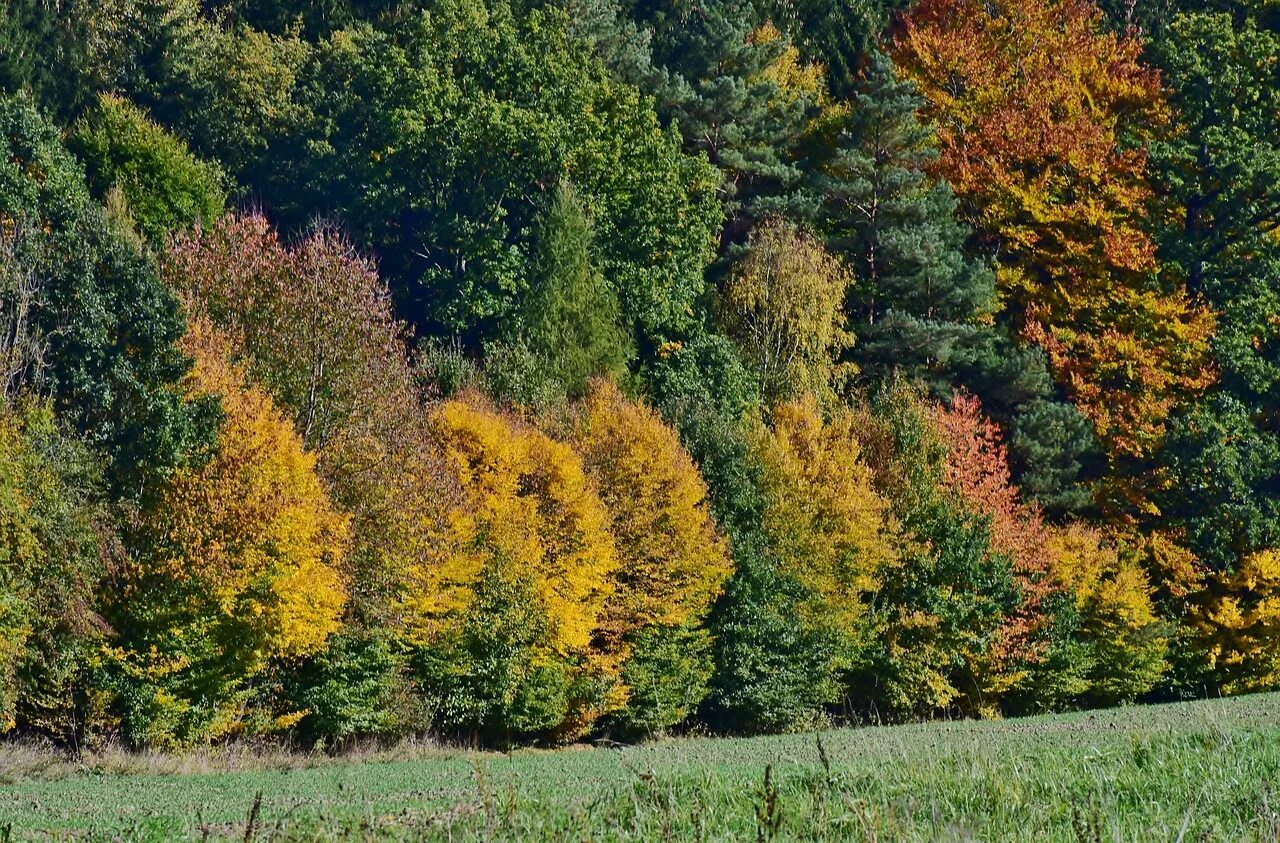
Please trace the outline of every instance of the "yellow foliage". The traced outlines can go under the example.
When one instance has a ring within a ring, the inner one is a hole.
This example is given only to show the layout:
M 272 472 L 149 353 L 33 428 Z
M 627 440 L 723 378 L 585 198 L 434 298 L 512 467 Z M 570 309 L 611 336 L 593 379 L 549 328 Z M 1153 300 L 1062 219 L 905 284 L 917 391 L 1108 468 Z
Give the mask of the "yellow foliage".
M 752 232 L 747 253 L 736 263 L 719 299 L 719 319 L 759 374 L 766 396 L 786 401 L 811 393 L 825 399 L 848 372 L 848 366 L 834 363 L 854 340 L 845 328 L 844 298 L 851 281 L 847 267 L 814 239 L 783 220 L 766 220 Z
M 1208 588 L 1196 597 L 1191 614 L 1190 623 L 1198 635 L 1210 668 L 1217 672 L 1219 688 L 1227 694 L 1274 689 L 1280 685 L 1280 549 L 1267 549 L 1247 556 L 1236 571 L 1217 575 L 1209 583 Z
M 703 617 L 733 569 L 725 542 L 718 534 L 707 507 L 707 487 L 676 434 L 653 410 L 624 396 L 612 382 L 595 381 L 572 422 L 570 433 L 611 517 L 611 528 L 622 564 L 615 575 L 616 589 L 605 605 L 599 634 L 612 649 L 629 633 L 649 625 L 680 626 Z
M 1078 608 L 1084 609 L 1088 606 L 1103 607 L 1114 621 L 1134 630 L 1147 628 L 1157 622 L 1152 600 L 1152 589 L 1146 573 L 1129 555 L 1121 555 L 1115 547 L 1106 542 L 1101 532 L 1079 525 L 1073 525 L 1067 528 L 1051 531 L 1046 540 L 1051 576 L 1074 592 Z
M 805 99 L 818 104 L 825 104 L 828 98 L 824 79 L 826 70 L 822 63 L 805 63 L 798 48 L 794 45 L 788 45 L 779 56 L 761 74 L 762 78 L 777 85 L 783 101 L 789 104 L 801 99 Z M 782 32 L 770 21 L 758 27 L 751 37 L 752 42 L 758 44 L 774 43 L 783 37 Z
M 759 429 L 754 445 L 764 469 L 762 486 L 769 501 L 763 525 L 779 564 L 822 598 L 820 611 L 846 631 L 856 631 L 863 620 L 866 596 L 876 590 L 881 570 L 895 559 L 896 531 L 887 503 L 874 488 L 872 471 L 863 460 L 855 431 L 856 417 L 842 408 L 825 424 L 814 399 L 774 407 L 771 429 Z
M 182 347 L 196 362 L 185 386 L 190 395 L 213 395 L 219 397 L 225 417 L 212 458 L 200 468 L 182 470 L 168 481 L 158 500 L 143 516 L 143 529 L 154 551 L 133 566 L 131 588 L 137 592 L 156 578 L 189 587 L 194 600 L 184 609 L 194 627 L 211 623 L 234 630 L 236 646 L 245 648 L 250 671 L 272 656 L 299 655 L 318 651 L 338 628 L 347 593 L 339 567 L 348 548 L 348 519 L 334 509 L 316 473 L 316 458 L 304 450 L 301 438 L 264 392 L 247 385 L 242 370 L 228 362 L 226 342 L 205 322 L 195 319 Z
M 582 462 L 571 448 L 486 405 L 478 396 L 471 395 L 436 406 L 430 420 L 448 465 L 462 487 L 464 500 L 449 516 L 449 533 L 436 565 L 416 568 L 417 589 L 406 600 L 418 640 L 428 641 L 455 626 L 465 614 L 483 578 L 491 575 L 525 584 L 532 591 L 551 629 L 547 645 L 559 656 L 587 653 L 619 563 L 604 508 L 585 474 Z

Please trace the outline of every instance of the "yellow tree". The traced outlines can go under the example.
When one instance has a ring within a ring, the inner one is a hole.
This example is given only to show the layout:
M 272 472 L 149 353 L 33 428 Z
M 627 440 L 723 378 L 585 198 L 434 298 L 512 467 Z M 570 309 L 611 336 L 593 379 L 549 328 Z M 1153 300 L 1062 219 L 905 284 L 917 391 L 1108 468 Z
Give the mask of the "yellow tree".
M 1101 532 L 1078 524 L 1049 531 L 1045 544 L 1050 574 L 1055 584 L 1070 593 L 1080 620 L 1076 636 L 1085 653 L 1074 667 L 1083 674 L 1084 685 L 1078 691 L 1080 697 L 1093 704 L 1110 705 L 1131 702 L 1151 688 L 1164 673 L 1167 641 L 1159 632 L 1161 625 L 1155 611 L 1152 586 L 1145 572 L 1132 553 L 1125 553 Z
M 445 726 L 480 730 L 492 738 L 508 738 L 516 734 L 579 734 L 602 712 L 622 703 L 604 691 L 618 664 L 592 645 L 619 563 L 606 512 L 574 451 L 472 394 L 433 407 L 429 421 L 449 468 L 463 489 L 463 501 L 448 514 L 449 529 L 436 560 L 416 569 L 416 587 L 404 600 L 416 640 L 426 648 L 429 677 L 444 694 Z
M 781 567 L 819 598 L 810 608 L 816 619 L 850 637 L 863 632 L 867 600 L 877 589 L 882 571 L 895 560 L 896 530 L 887 502 L 875 491 L 873 471 L 863 461 L 857 435 L 857 419 L 851 411 L 841 409 L 825 422 L 814 399 L 775 406 L 771 412 L 771 425 L 758 431 L 754 447 L 762 466 L 762 486 L 768 500 L 763 526 L 772 552 Z
M 315 456 L 306 451 L 297 432 L 262 390 L 247 384 L 243 370 L 228 361 L 229 343 L 206 322 L 194 319 L 182 347 L 196 362 L 185 384 L 190 396 L 217 396 L 225 415 L 214 452 L 202 466 L 182 469 L 169 479 L 140 517 L 136 537 L 140 549 L 121 573 L 123 580 L 107 599 L 122 637 L 122 659 L 137 678 L 157 678 L 162 687 L 154 689 L 156 705 L 178 709 L 171 736 L 152 730 L 143 740 L 191 740 L 234 728 L 243 686 L 273 658 L 306 655 L 320 650 L 339 627 L 347 590 L 339 568 L 348 549 L 348 518 L 335 510 L 317 474 Z M 163 716 L 154 720 L 155 730 L 166 728 Z
M 1216 575 L 1209 579 L 1204 590 L 1193 596 L 1189 622 L 1199 652 L 1204 654 L 1210 676 L 1220 691 L 1227 694 L 1269 690 L 1280 688 L 1280 551 L 1267 549 L 1246 556 L 1237 570 Z
M 627 708 L 613 719 L 620 729 L 651 732 L 679 723 L 702 700 L 711 671 L 708 634 L 699 627 L 733 568 L 725 541 L 719 535 L 708 508 L 707 487 L 678 436 L 651 408 L 626 398 L 612 382 L 597 379 L 571 417 L 566 430 L 610 515 L 610 529 L 617 546 L 620 564 L 613 579 L 614 590 L 604 607 L 596 633 L 600 647 L 623 656 L 622 680 L 629 697 Z
M 845 370 L 837 361 L 853 340 L 845 330 L 844 298 L 851 277 L 841 262 L 825 250 L 821 243 L 781 219 L 766 220 L 752 232 L 745 255 L 736 263 L 719 297 L 719 319 L 759 374 L 767 398 L 788 401 L 810 393 L 826 399 Z
M 1140 43 L 1106 32 L 1096 7 L 1084 0 L 922 0 L 902 22 L 893 55 L 928 100 L 928 114 L 936 122 L 941 153 L 936 169 L 951 182 L 978 234 L 1003 263 L 997 278 L 1013 311 L 1010 318 L 1046 350 L 1060 380 L 1118 458 L 1145 456 L 1160 442 L 1167 413 L 1176 402 L 1208 384 L 1204 364 L 1213 318 L 1182 290 L 1161 280 L 1144 220 L 1150 195 L 1145 176 L 1146 154 L 1132 139 L 1166 122 L 1166 110 L 1157 74 L 1139 64 Z

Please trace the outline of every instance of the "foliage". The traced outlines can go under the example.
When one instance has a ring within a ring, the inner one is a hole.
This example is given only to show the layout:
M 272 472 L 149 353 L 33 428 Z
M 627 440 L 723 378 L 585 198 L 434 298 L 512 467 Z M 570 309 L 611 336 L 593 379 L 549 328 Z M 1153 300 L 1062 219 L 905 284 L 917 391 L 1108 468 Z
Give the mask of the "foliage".
M 407 674 L 410 668 L 400 647 L 386 636 L 348 629 L 331 636 L 323 650 L 312 655 L 299 664 L 290 664 L 282 674 L 281 705 L 286 709 L 304 713 L 295 730 L 300 739 L 314 745 L 339 746 L 364 737 L 395 738 L 427 727 L 426 713 Z
M 3 243 L 3 318 L 9 328 L 22 328 L 33 351 L 16 371 L 5 371 L 6 392 L 27 386 L 53 398 L 55 409 L 108 456 L 107 478 L 114 491 L 136 497 L 207 442 L 214 417 L 208 402 L 184 402 L 175 387 L 189 365 L 174 345 L 183 330 L 178 305 L 162 284 L 153 263 L 87 195 L 82 172 L 62 146 L 56 129 L 30 105 L 14 98 L 0 98 L 0 239 Z M 27 314 L 11 323 L 10 314 Z
M 968 230 L 955 219 L 956 203 L 947 182 L 930 178 L 925 170 L 938 158 L 933 130 L 922 123 L 917 114 L 924 102 L 911 82 L 900 80 L 888 56 L 874 54 L 850 102 L 830 110 L 817 122 L 812 180 L 822 200 L 823 230 L 830 248 L 843 259 L 855 278 L 846 303 L 853 333 L 859 338 L 853 354 L 866 374 L 882 375 L 888 368 L 913 368 L 926 377 L 954 377 L 954 346 L 968 343 L 994 309 L 994 277 L 987 267 L 963 254 Z
M 528 334 L 533 350 L 550 363 L 551 376 L 573 395 L 582 395 L 591 376 L 623 374 L 629 357 L 629 338 L 623 333 L 617 296 L 596 267 L 593 230 L 574 188 L 563 181 L 555 192 L 545 215 L 539 237 L 540 277 L 528 306 Z
M 1085 0 L 1024 1 L 927 0 L 912 10 L 895 45 L 895 54 L 930 104 L 929 115 L 937 121 L 941 154 L 936 168 L 953 184 L 980 238 L 1003 257 L 999 283 L 1014 309 L 1010 317 L 1048 353 L 1056 375 L 1091 421 L 1115 458 L 1147 455 L 1159 444 L 1165 417 L 1180 400 L 1208 385 L 1203 363 L 1213 317 L 1190 297 L 1157 274 L 1154 245 L 1145 230 L 1147 155 L 1129 139 L 1148 133 L 1168 118 L 1156 74 L 1139 63 L 1140 43 L 1102 31 L 1097 10 Z
M 1280 555 L 1269 549 L 1247 555 L 1234 572 L 1219 574 L 1211 579 L 1207 587 L 1196 599 L 1190 622 L 1197 646 L 1197 652 L 1203 653 L 1211 686 L 1227 694 L 1272 689 L 1280 682 L 1280 659 L 1277 655 L 1277 636 L 1280 632 Z
M 186 384 L 190 394 L 217 394 L 226 413 L 215 454 L 203 467 L 178 472 L 167 481 L 153 506 L 143 512 L 136 529 L 136 555 L 114 576 L 108 599 L 109 616 L 120 635 L 118 661 L 140 699 L 169 712 L 170 723 L 131 710 L 124 712 L 126 737 L 135 743 L 191 742 L 235 729 L 247 681 L 264 669 L 271 657 L 304 656 L 319 651 L 339 626 L 347 591 L 339 567 L 347 551 L 349 519 L 335 511 L 298 434 L 262 391 L 246 384 L 243 370 L 227 361 L 228 346 L 210 325 L 196 320 L 183 346 L 198 362 Z
M 866 616 L 868 597 L 878 591 L 882 573 L 896 562 L 896 527 L 889 516 L 889 505 L 874 488 L 872 472 L 862 460 L 853 413 L 839 410 L 826 422 L 811 399 L 805 402 L 774 406 L 769 413 L 770 427 L 759 432 L 755 446 L 763 470 L 761 489 L 769 501 L 762 524 L 771 556 L 782 571 L 796 578 L 816 599 L 802 608 L 810 623 L 829 625 L 855 649 L 869 626 Z
M 0 401 L 0 642 L 0 732 L 19 724 L 26 731 L 39 731 L 77 745 L 87 737 L 84 717 L 90 691 L 87 680 L 94 650 L 102 644 L 103 626 L 93 609 L 94 594 L 103 571 L 100 530 L 104 521 L 99 469 L 82 443 L 60 431 L 47 404 L 26 398 L 13 405 Z
M 623 656 L 622 683 L 631 696 L 626 707 L 610 719 L 624 731 L 657 732 L 681 722 L 700 703 L 710 671 L 708 637 L 700 627 L 732 568 L 726 547 L 707 509 L 707 487 L 675 433 L 651 409 L 626 399 L 612 382 L 596 381 L 570 423 L 570 437 L 610 516 L 610 530 L 617 547 L 620 564 L 614 577 L 613 594 L 606 600 L 595 633 L 598 647 Z M 634 689 L 628 676 L 644 685 Z
M 810 393 L 828 401 L 840 387 L 844 368 L 834 362 L 853 341 L 845 331 L 844 296 L 850 281 L 844 265 L 825 251 L 818 242 L 784 222 L 775 219 L 763 222 L 750 236 L 744 255 L 734 264 L 718 300 L 720 321 L 726 333 L 737 342 L 746 361 L 755 368 L 766 400 L 791 400 Z
M 458 495 L 435 450 L 419 407 L 402 325 L 392 316 L 389 293 L 370 262 L 355 255 L 348 241 L 331 228 L 319 227 L 292 249 L 285 246 L 262 216 L 224 218 L 210 229 L 177 238 L 164 258 L 165 278 L 186 297 L 193 312 L 211 320 L 233 340 L 232 353 L 241 359 L 250 378 L 290 415 L 306 446 L 318 457 L 317 467 L 338 504 L 352 515 L 353 546 L 350 561 L 355 609 L 372 619 L 386 616 L 402 587 L 408 570 L 429 558 L 441 526 L 441 510 Z
M 194 158 L 182 142 L 169 134 L 132 103 L 117 96 L 102 96 L 95 109 L 78 122 L 69 141 L 70 148 L 85 164 L 90 186 L 100 198 L 115 190 L 119 191 L 140 231 L 152 243 L 162 243 L 170 233 L 200 224 L 212 224 L 221 214 L 225 199 L 224 178 L 217 167 Z
M 284 224 L 300 224 L 320 210 L 336 212 L 362 247 L 376 249 L 409 320 L 423 329 L 461 335 L 471 347 L 502 334 L 518 319 L 517 309 L 536 279 L 537 237 L 545 191 L 569 178 L 594 226 L 600 272 L 618 294 L 624 326 L 644 340 L 689 330 L 691 306 L 702 287 L 701 271 L 712 247 L 719 213 L 712 194 L 716 179 L 705 162 L 685 156 L 636 90 L 610 80 L 603 66 L 574 49 L 561 14 L 547 9 L 517 15 L 502 1 L 446 0 L 427 13 L 410 15 L 391 33 L 360 27 L 337 33 L 308 52 L 291 94 L 299 116 L 279 127 L 266 155 L 241 177 L 259 186 Z
M 434 561 L 415 567 L 416 588 L 405 597 L 408 624 L 425 651 L 421 658 L 423 677 L 440 690 L 439 721 L 445 727 L 477 730 L 491 738 L 578 735 L 618 700 L 600 698 L 599 681 L 616 671 L 615 660 L 593 647 L 594 634 L 611 592 L 619 560 L 606 513 L 574 450 L 490 407 L 473 394 L 443 403 L 432 411 L 431 422 L 449 467 L 464 491 L 464 500 L 447 516 L 449 529 Z

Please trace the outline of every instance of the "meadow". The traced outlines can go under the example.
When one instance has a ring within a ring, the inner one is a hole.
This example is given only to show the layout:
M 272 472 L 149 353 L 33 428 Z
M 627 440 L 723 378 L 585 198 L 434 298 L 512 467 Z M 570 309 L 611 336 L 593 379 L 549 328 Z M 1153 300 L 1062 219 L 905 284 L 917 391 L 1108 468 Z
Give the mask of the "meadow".
M 149 839 L 727 840 L 1280 840 L 1280 694 L 986 722 L 945 722 L 754 738 L 684 738 L 637 746 L 518 750 L 508 754 L 414 746 L 343 759 L 229 750 L 190 757 L 107 755 L 74 764 L 16 745 L 0 749 L 0 839 Z

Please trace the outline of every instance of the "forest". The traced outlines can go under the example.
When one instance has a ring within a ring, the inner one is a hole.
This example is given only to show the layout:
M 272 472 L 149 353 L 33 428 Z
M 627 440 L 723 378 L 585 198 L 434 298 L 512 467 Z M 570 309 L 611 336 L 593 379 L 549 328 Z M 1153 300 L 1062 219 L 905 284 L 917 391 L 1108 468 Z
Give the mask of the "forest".
M 996 717 L 1280 690 L 1280 2 L 1267 0 L 0 0 L 0 732 L 79 749 L 110 744 L 164 751 L 259 737 L 323 749 L 428 734 L 489 746 L 800 731 L 830 724 Z

